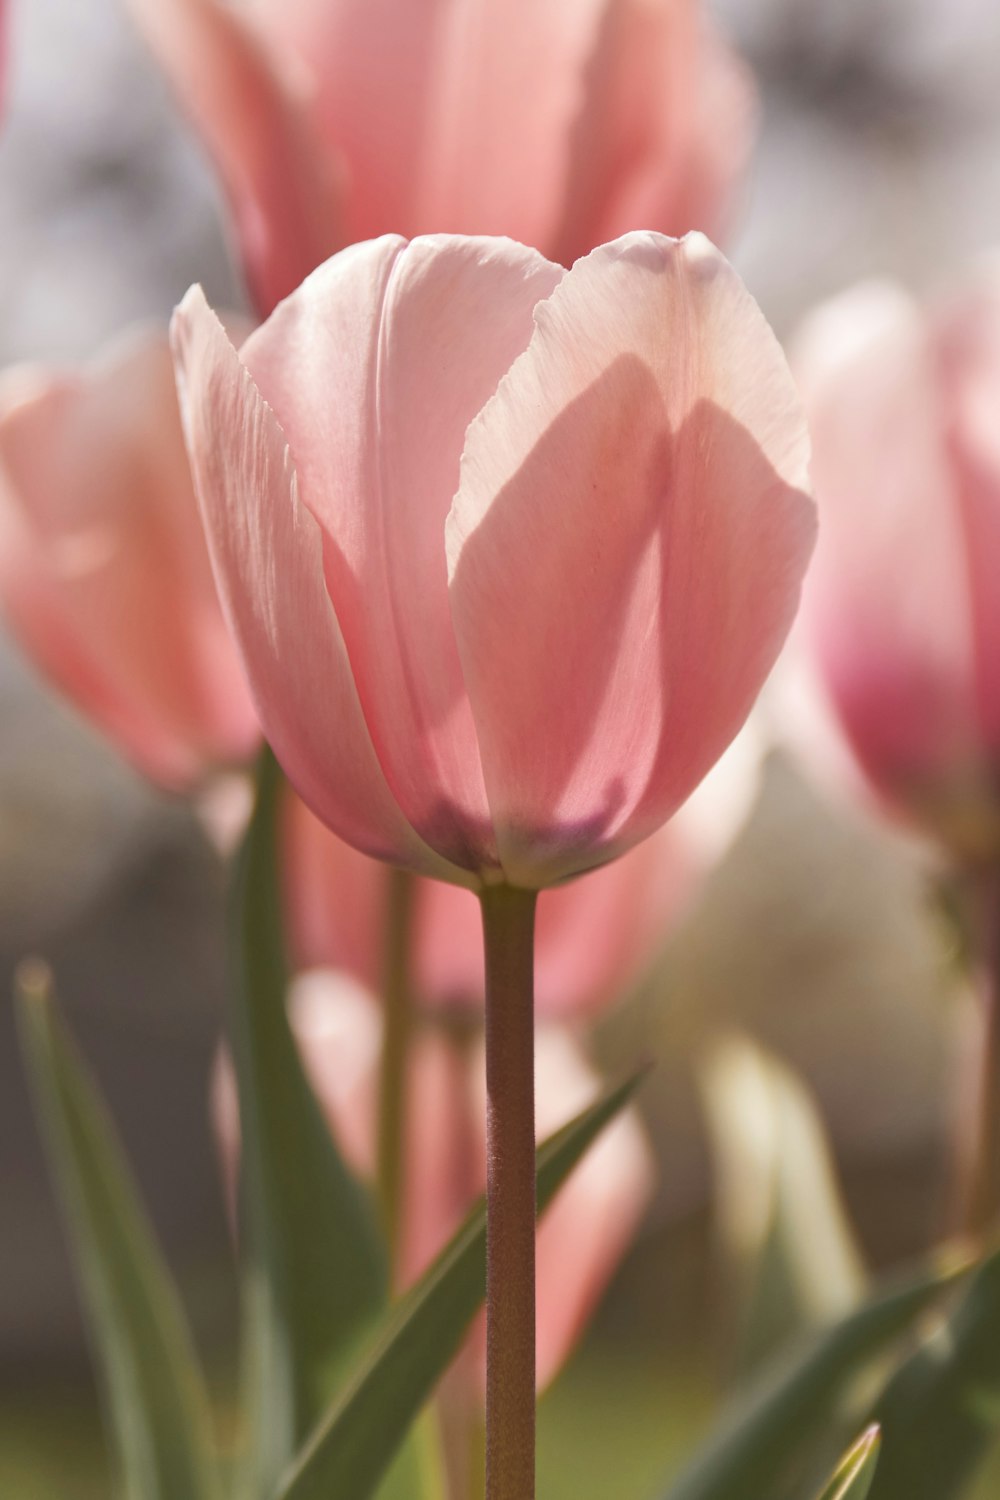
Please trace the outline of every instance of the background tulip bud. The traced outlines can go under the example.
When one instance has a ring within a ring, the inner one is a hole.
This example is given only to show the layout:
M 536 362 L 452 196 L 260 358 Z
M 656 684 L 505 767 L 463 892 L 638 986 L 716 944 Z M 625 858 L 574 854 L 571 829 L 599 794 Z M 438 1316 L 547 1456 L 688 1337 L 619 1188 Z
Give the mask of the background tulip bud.
M 1000 590 L 1000 276 L 988 271 L 953 299 L 925 312 L 897 287 L 873 283 L 844 294 L 816 312 L 801 331 L 796 360 L 813 432 L 813 470 L 822 520 L 821 539 L 807 585 L 801 638 L 857 762 L 884 805 L 900 813 L 963 861 L 995 860 L 1000 851 Z
M 79 373 L 27 368 L 8 371 L 0 386 L 0 601 L 9 626 L 33 662 L 145 775 L 169 788 L 186 788 L 212 769 L 247 759 L 260 736 L 247 685 L 219 606 L 187 463 L 166 335 L 146 329 L 127 335 Z
M 511 235 L 568 264 L 602 242 L 641 225 L 672 233 L 721 229 L 753 136 L 754 86 L 695 0 L 488 0 L 474 6 L 427 7 L 408 0 L 266 0 L 244 11 L 221 0 L 131 0 L 134 13 L 214 159 L 233 212 L 240 252 L 258 309 L 266 314 L 327 256 L 347 243 L 394 231 Z

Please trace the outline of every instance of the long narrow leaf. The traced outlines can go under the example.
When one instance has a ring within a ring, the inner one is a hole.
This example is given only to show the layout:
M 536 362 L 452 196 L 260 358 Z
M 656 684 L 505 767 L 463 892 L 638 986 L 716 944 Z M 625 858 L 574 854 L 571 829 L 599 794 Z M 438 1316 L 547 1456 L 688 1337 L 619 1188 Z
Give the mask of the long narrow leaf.
M 245 1479 L 251 1496 L 270 1497 L 279 1478 L 327 1406 L 342 1374 L 387 1306 L 388 1280 L 385 1248 L 368 1194 L 344 1165 L 305 1075 L 285 1009 L 288 975 L 282 929 L 276 830 L 282 776 L 270 752 L 265 750 L 259 766 L 257 804 L 244 847 L 236 884 L 233 1040 L 242 1133 L 241 1182 L 245 1219 L 244 1402 L 250 1444 Z
M 914 1320 L 949 1288 L 967 1268 L 964 1263 L 941 1266 L 883 1291 L 812 1341 L 804 1351 L 763 1377 L 722 1423 L 668 1492 L 667 1500 L 738 1500 L 780 1492 L 781 1481 L 808 1443 L 820 1431 L 853 1381 L 913 1324 Z
M 151 1232 L 104 1104 L 56 1016 L 45 970 L 32 964 L 23 971 L 17 999 L 22 1047 L 79 1271 L 93 1346 L 106 1394 L 106 1408 L 129 1500 L 214 1500 L 220 1493 L 216 1468 L 210 1452 L 208 1405 L 179 1300 Z
M 883 1430 L 883 1451 L 870 1500 L 946 1500 L 966 1494 L 969 1483 L 1000 1433 L 1000 1252 L 996 1252 L 981 1265 L 951 1315 L 893 1375 L 876 1407 L 876 1417 Z
M 485 1205 L 481 1201 L 429 1270 L 392 1311 L 368 1355 L 280 1491 L 278 1500 L 329 1500 L 333 1495 L 368 1500 L 417 1412 L 452 1359 L 485 1294 Z M 596 1137 L 629 1100 L 638 1079 L 633 1079 L 601 1097 L 540 1147 L 537 1154 L 538 1207 L 544 1208 Z
M 867 1500 L 874 1477 L 880 1449 L 880 1431 L 876 1424 L 868 1429 L 847 1453 L 818 1500 Z

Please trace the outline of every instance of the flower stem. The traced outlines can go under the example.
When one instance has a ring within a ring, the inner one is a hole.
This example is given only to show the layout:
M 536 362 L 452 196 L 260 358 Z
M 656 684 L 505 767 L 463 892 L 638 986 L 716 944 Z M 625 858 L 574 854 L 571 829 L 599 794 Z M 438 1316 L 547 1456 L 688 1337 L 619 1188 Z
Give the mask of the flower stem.
M 408 1061 L 413 1016 L 410 963 L 413 916 L 414 878 L 408 872 L 393 868 L 389 872 L 384 925 L 384 951 L 382 980 L 384 1025 L 379 1088 L 377 1142 L 377 1194 L 394 1277 L 398 1270 L 405 1174 L 405 1140 L 407 1109 Z
M 1000 1219 L 1000 870 L 990 873 L 982 882 L 982 932 L 983 998 L 985 1016 L 978 1104 L 978 1117 L 965 1228 L 971 1233 L 978 1234 L 993 1230 Z
M 482 894 L 486 971 L 487 1185 L 487 1339 L 486 1500 L 535 1500 L 535 1223 L 534 1036 L 533 983 L 535 893 L 494 886 Z

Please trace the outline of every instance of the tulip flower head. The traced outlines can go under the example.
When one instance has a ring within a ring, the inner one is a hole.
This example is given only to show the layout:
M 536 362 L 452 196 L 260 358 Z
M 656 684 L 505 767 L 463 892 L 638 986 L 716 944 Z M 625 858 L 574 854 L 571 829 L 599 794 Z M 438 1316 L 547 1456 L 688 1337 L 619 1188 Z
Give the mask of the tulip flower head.
M 884 806 L 901 815 L 965 863 L 994 861 L 1000 853 L 1000 447 L 1000 275 L 987 273 L 950 301 L 926 312 L 899 289 L 883 284 L 858 287 L 816 312 L 801 332 L 797 360 L 814 443 L 813 473 L 822 517 L 821 539 L 806 591 L 802 638 L 854 757 Z
M 788 368 L 761 314 L 724 258 L 699 235 L 678 242 L 643 232 L 598 249 L 568 271 L 507 240 L 389 237 L 350 248 L 323 265 L 237 351 L 195 287 L 175 315 L 173 331 L 188 444 L 221 593 L 248 672 L 265 732 L 294 787 L 328 827 L 366 853 L 474 888 L 502 883 L 534 890 L 607 862 L 656 830 L 690 794 L 741 726 L 792 622 L 815 525 L 805 487 L 806 437 Z
M 697 0 L 495 0 L 432 5 L 419 0 L 261 0 L 242 8 L 221 0 L 130 0 L 137 19 L 215 161 L 231 208 L 244 268 L 258 310 L 264 315 L 322 261 L 344 245 L 393 231 L 510 235 L 565 263 L 626 231 L 643 225 L 674 234 L 694 229 L 717 233 L 725 219 L 753 134 L 754 92 L 748 74 L 719 39 Z
M 70 373 L 34 368 L 11 370 L 0 381 L 0 604 L 12 631 L 32 661 L 145 775 L 171 789 L 188 788 L 214 768 L 246 761 L 260 740 L 258 726 L 243 671 L 220 610 L 184 445 L 168 343 L 161 331 L 143 330 L 126 335 L 85 370 Z

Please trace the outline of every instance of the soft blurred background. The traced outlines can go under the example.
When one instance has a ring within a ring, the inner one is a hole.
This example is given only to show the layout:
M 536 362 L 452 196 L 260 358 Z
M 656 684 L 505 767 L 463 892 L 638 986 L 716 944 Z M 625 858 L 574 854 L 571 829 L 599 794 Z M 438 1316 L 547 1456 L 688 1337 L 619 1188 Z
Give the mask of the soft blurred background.
M 673 941 L 654 980 L 603 1026 L 600 1045 L 610 1066 L 649 1052 L 659 1060 L 642 1100 L 660 1160 L 659 1193 L 645 1228 L 573 1364 L 544 1401 L 541 1418 L 541 1490 L 551 1500 L 611 1494 L 614 1475 L 623 1493 L 664 1477 L 705 1426 L 717 1394 L 808 1316 L 850 1298 L 860 1271 L 849 1243 L 823 1268 L 833 1305 L 815 1306 L 781 1260 L 776 1273 L 765 1265 L 777 1235 L 795 1246 L 825 1219 L 825 1201 L 804 1225 L 784 1225 L 768 1163 L 774 1143 L 747 1141 L 740 1122 L 704 1101 L 744 1096 L 758 1122 L 777 1090 L 782 1108 L 809 1112 L 812 1097 L 834 1152 L 835 1172 L 863 1257 L 871 1268 L 914 1256 L 950 1224 L 949 1182 L 969 1018 L 953 934 L 936 913 L 928 876 L 886 831 L 828 805 L 779 754 L 769 761 L 761 797 L 746 831 Z M 66 1013 L 110 1100 L 204 1349 L 223 1389 L 236 1325 L 232 1267 L 207 1116 L 207 1081 L 224 1006 L 223 869 L 186 807 L 155 795 L 37 683 L 11 643 L 0 641 L 0 989 L 25 953 L 41 952 L 53 963 Z M 723 0 L 718 14 L 759 75 L 764 114 L 751 181 L 728 249 L 781 336 L 814 301 L 865 274 L 889 272 L 919 290 L 934 287 L 978 250 L 1000 244 L 1000 14 L 994 0 Z M 162 320 L 194 279 L 222 304 L 237 300 L 212 178 L 115 0 L 13 0 L 9 117 L 0 133 L 0 361 L 85 357 L 116 329 L 142 316 Z M 95 1403 L 70 1271 L 17 1059 L 10 1006 L 0 1007 L 0 1495 L 107 1495 Z M 720 1160 L 746 1184 L 759 1175 L 766 1208 L 719 1206 Z

